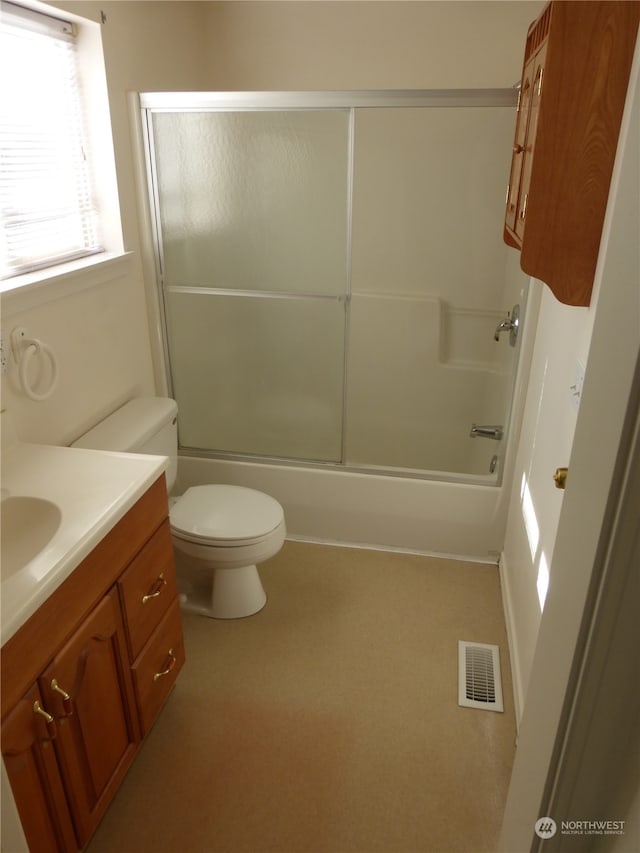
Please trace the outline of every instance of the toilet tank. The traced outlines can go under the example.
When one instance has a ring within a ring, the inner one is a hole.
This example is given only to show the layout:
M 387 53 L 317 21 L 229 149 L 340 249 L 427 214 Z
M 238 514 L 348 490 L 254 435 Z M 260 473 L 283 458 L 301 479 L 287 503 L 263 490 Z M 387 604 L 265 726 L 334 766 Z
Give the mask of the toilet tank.
M 166 472 L 167 489 L 170 493 L 175 482 L 177 470 L 177 405 L 173 399 L 159 397 L 143 397 L 133 399 L 108 416 L 74 442 L 71 446 L 80 448 L 164 455 L 169 457 L 169 466 Z

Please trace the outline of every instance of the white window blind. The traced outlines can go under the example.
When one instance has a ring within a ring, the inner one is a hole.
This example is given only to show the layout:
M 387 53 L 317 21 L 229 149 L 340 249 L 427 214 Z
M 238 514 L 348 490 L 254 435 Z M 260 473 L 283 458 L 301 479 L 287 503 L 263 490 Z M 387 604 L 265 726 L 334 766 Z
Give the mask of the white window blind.
M 0 277 L 6 278 L 102 251 L 96 231 L 96 215 L 90 185 L 90 174 L 84 142 L 82 113 L 76 65 L 75 41 L 72 24 L 7 2 L 0 2 L 0 13 L 0 212 L 2 228 L 0 247 Z

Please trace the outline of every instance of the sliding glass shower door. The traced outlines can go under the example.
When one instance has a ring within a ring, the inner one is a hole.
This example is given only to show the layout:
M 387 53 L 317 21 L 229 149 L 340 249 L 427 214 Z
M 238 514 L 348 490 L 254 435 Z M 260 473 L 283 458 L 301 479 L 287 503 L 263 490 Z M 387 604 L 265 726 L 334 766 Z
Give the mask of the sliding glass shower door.
M 154 155 L 152 162 L 156 228 L 172 388 L 181 413 L 180 440 L 183 447 L 316 461 L 342 460 L 346 309 L 349 295 L 349 249 L 351 114 L 348 109 L 152 112 L 147 130 Z
M 506 435 L 518 351 L 495 329 L 518 301 L 523 310 L 526 281 L 502 240 L 504 196 L 512 140 L 515 94 L 511 89 L 426 92 L 348 93 L 171 93 L 142 96 L 171 392 L 180 406 L 180 445 L 186 453 L 235 455 L 336 464 L 364 471 L 398 473 L 410 476 L 485 477 L 500 470 L 505 441 L 471 437 L 472 423 L 495 425 Z

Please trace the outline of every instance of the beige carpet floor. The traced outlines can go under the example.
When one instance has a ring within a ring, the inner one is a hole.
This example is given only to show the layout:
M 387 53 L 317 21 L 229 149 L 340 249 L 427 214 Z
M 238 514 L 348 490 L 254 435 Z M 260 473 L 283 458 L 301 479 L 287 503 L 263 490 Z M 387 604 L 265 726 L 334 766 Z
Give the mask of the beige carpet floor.
M 494 852 L 516 744 L 510 669 L 497 567 L 387 552 L 287 542 L 280 554 L 260 568 L 268 599 L 265 609 L 251 618 L 227 621 L 184 615 L 187 661 L 176 686 L 87 850 L 91 853 L 376 853 Z M 457 643 L 459 639 L 500 645 L 505 713 L 461 708 L 457 705 Z

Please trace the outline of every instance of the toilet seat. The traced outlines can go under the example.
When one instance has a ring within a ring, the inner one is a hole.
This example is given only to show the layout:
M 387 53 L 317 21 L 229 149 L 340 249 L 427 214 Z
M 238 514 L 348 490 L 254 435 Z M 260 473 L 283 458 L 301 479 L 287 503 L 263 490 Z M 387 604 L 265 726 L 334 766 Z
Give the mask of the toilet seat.
M 201 545 L 235 547 L 256 544 L 272 534 L 285 523 L 283 509 L 274 498 L 255 490 L 238 486 L 215 484 L 209 484 L 189 488 L 172 506 L 170 512 L 170 522 L 172 533 L 176 538 Z

